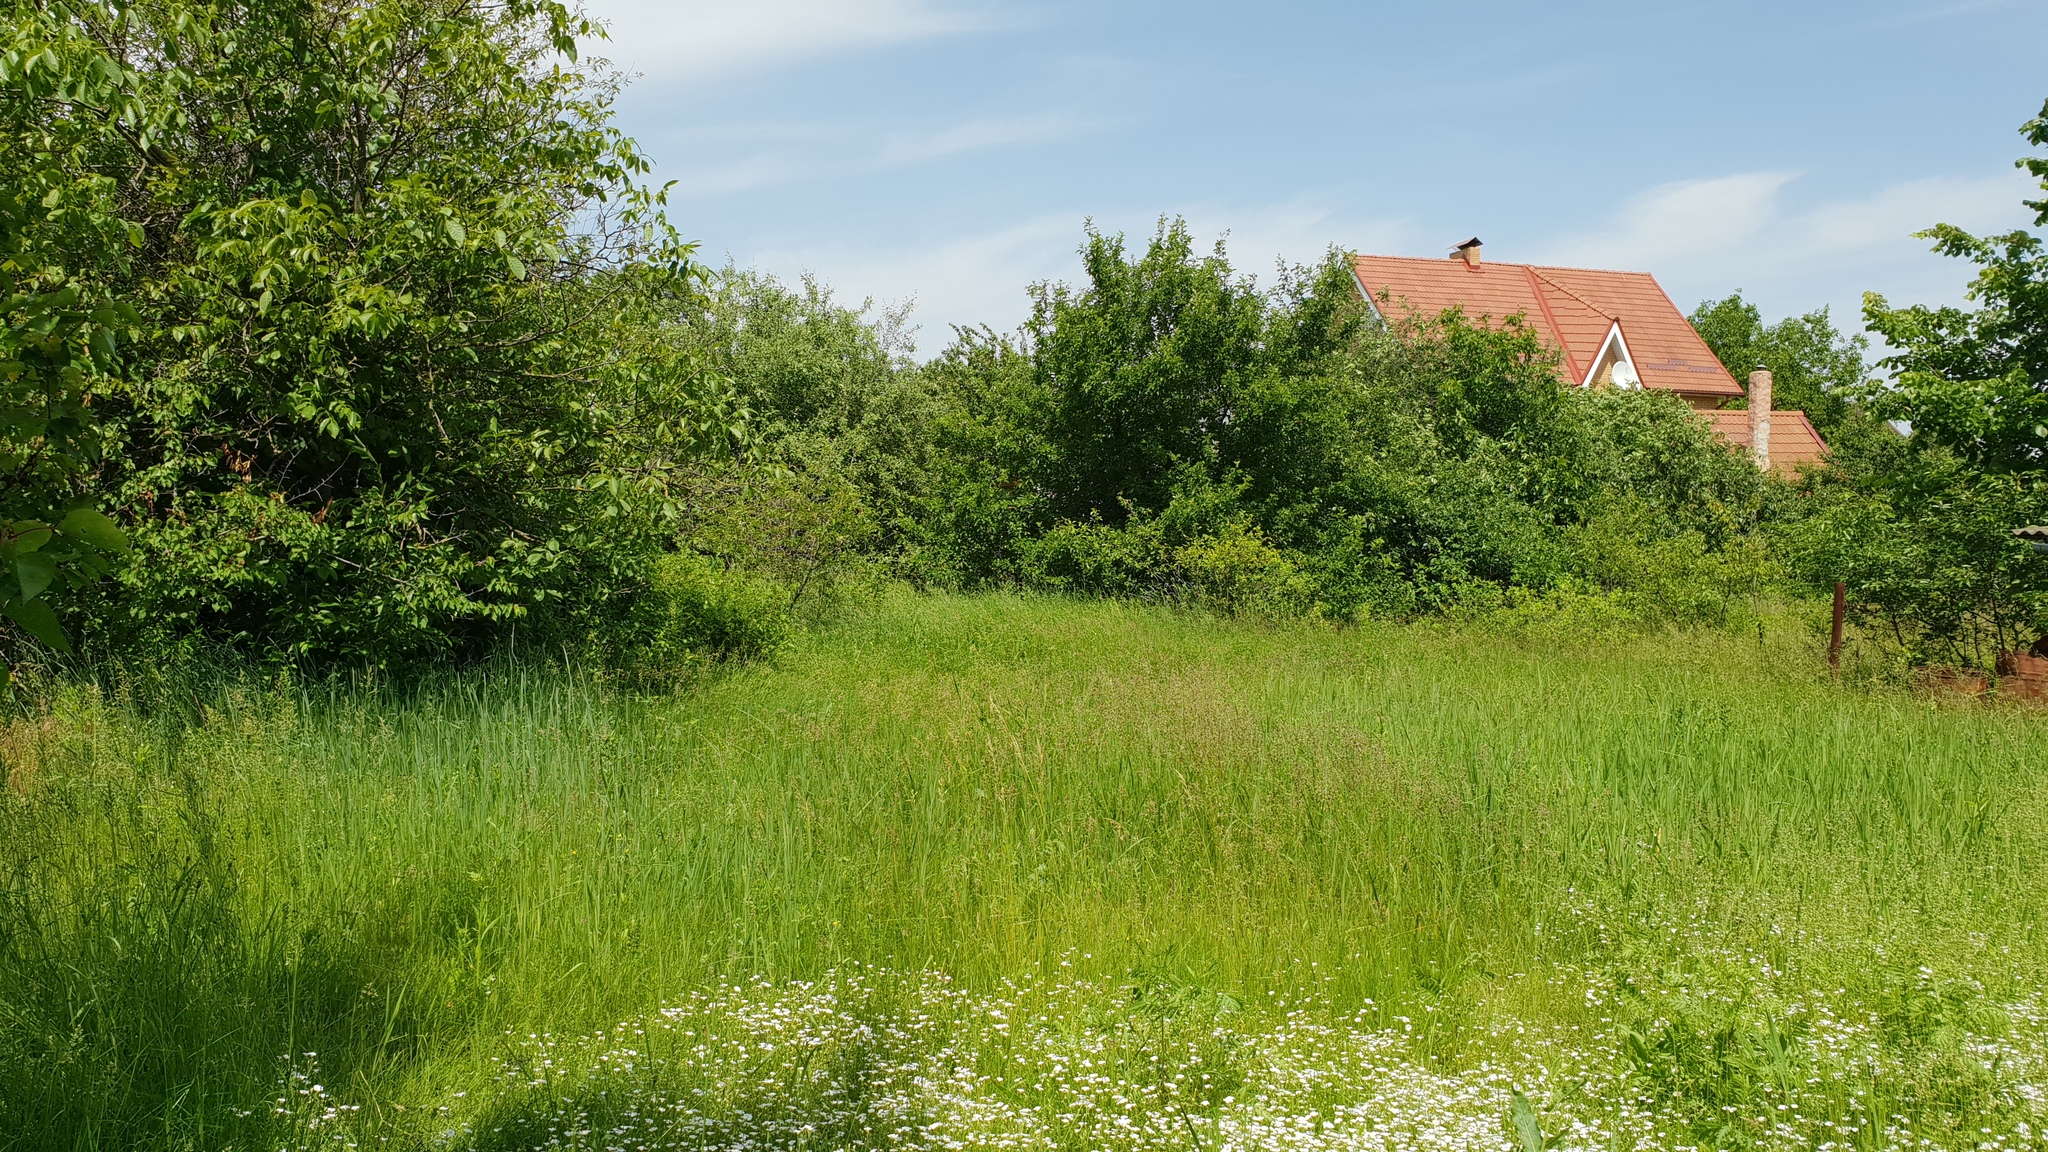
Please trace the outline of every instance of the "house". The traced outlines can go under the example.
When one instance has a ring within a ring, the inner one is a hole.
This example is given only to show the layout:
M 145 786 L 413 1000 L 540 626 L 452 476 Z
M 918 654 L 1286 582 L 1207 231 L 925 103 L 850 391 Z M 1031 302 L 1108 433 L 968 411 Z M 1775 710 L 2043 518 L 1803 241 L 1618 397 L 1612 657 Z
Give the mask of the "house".
M 1552 267 L 1484 261 L 1476 238 L 1457 248 L 1449 260 L 1369 255 L 1352 256 L 1352 268 L 1364 298 L 1380 317 L 1408 311 L 1430 317 L 1456 305 L 1474 321 L 1521 315 L 1543 341 L 1561 354 L 1560 372 L 1571 387 L 1643 388 L 1672 392 L 1688 402 L 1731 446 L 1755 454 L 1760 464 L 1786 476 L 1823 458 L 1828 449 L 1802 411 L 1769 409 L 1769 373 L 1757 372 L 1758 414 L 1770 419 L 1752 421 L 1750 411 L 1722 410 L 1723 403 L 1745 397 L 1745 389 L 1718 360 L 1657 282 L 1647 273 Z

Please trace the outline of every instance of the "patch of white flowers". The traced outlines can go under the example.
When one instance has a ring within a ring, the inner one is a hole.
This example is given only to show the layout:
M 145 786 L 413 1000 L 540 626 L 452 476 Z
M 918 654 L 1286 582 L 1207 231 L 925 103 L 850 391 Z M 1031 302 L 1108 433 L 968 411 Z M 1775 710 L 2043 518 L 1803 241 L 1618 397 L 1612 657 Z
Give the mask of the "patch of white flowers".
M 1188 992 L 1162 996 L 1083 981 L 1016 982 L 987 993 L 966 990 L 941 975 L 844 969 L 815 982 L 747 983 L 702 991 L 594 1037 L 515 1036 L 492 1093 L 469 1102 L 467 1123 L 441 1131 L 444 1149 L 646 1152 L 661 1149 L 953 1149 L 1398 1150 L 1519 1149 L 1509 1116 L 1516 1091 L 1534 1102 L 1546 1136 L 1558 1149 L 1681 1149 L 1714 1144 L 1653 1095 L 1611 1015 L 1598 1030 L 1507 1021 L 1467 1026 L 1468 1050 L 1491 1056 L 1437 1067 L 1417 1054 L 1416 1021 L 1371 1007 L 1347 1014 L 1316 998 L 1250 1013 L 1224 997 Z M 1785 1061 L 1803 1077 L 1778 1076 L 1728 1112 L 1745 1145 L 1765 1149 L 2044 1149 L 2044 1017 L 2038 1004 L 2010 1005 L 2002 1039 L 1971 1037 L 1966 1051 L 1999 1085 L 2000 1128 L 1930 1137 L 1896 1115 L 1863 1111 L 1853 1084 L 1884 1083 L 1888 1059 L 1872 1020 L 1854 1018 L 1819 996 L 1799 1009 L 1812 1023 L 1787 1034 L 1811 1050 Z M 1620 994 L 1588 986 L 1588 1007 L 1605 1011 Z

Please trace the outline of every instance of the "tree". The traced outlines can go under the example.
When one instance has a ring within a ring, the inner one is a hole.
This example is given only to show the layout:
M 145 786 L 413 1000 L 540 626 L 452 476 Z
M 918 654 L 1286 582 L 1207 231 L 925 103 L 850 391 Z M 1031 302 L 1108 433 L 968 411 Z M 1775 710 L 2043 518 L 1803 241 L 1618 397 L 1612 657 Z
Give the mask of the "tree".
M 138 320 L 131 304 L 112 295 L 110 283 L 126 269 L 139 232 L 113 197 L 114 182 L 92 163 L 122 132 L 144 136 L 161 129 L 153 110 L 137 100 L 132 77 L 109 65 L 64 5 L 14 0 L 0 47 L 0 618 L 51 648 L 71 647 L 49 599 L 104 573 L 128 547 L 124 533 L 94 506 L 90 485 L 105 448 L 96 410 L 120 386 L 118 334 Z
M 1966 293 L 1976 309 L 1914 307 L 1894 308 L 1879 294 L 1865 297 L 1866 323 L 1895 350 L 1883 363 L 1896 374 L 1892 386 L 1874 394 L 1874 403 L 1891 417 L 1911 422 L 1916 442 L 1942 445 L 1990 473 L 2037 472 L 2048 465 L 2048 256 L 2039 237 L 2023 230 L 1980 238 L 1952 225 L 1942 224 L 1918 235 L 1934 241 L 1934 251 L 1975 263 L 1980 270 Z M 2034 145 L 2048 147 L 2048 102 L 2040 115 L 2023 126 L 2022 133 Z M 2017 163 L 2040 179 L 2048 194 L 2048 157 L 2026 157 Z M 2048 225 L 2048 195 L 2025 204 L 2037 212 L 2036 227 Z
M 141 0 L 50 9 L 67 37 L 88 46 L 156 112 L 149 132 L 118 127 L 89 162 L 140 233 L 140 246 L 110 273 L 109 289 L 138 310 L 127 385 L 99 408 L 120 449 L 99 481 L 134 523 L 141 561 L 125 569 L 121 616 L 129 627 L 309 655 L 385 661 L 480 645 L 545 605 L 572 613 L 630 589 L 680 503 L 676 480 L 688 460 L 731 442 L 745 415 L 681 340 L 682 324 L 700 305 L 701 271 L 667 220 L 638 149 L 609 125 L 612 81 L 576 60 L 576 41 L 596 29 L 555 0 Z
M 1870 374 L 1865 359 L 1869 341 L 1863 336 L 1845 336 L 1834 327 L 1826 307 L 1766 325 L 1758 309 L 1737 292 L 1723 299 L 1704 301 L 1688 318 L 1722 364 L 1739 377 L 1758 367 L 1771 370 L 1774 378 L 1773 403 L 1775 408 L 1804 410 L 1825 440 L 1849 419 L 1857 391 Z
M 1283 273 L 1270 290 L 1235 272 L 1220 251 L 1201 255 L 1181 222 L 1164 221 L 1142 254 L 1091 229 L 1082 248 L 1086 283 L 1034 287 L 1034 315 L 1015 341 L 968 331 L 924 373 L 941 414 L 931 421 L 933 460 L 917 533 L 906 533 L 926 578 L 974 583 L 1025 582 L 1099 594 L 1181 595 L 1191 588 L 1267 590 L 1261 600 L 1337 616 L 1451 603 L 1468 594 L 1498 597 L 1503 585 L 1546 588 L 1574 578 L 1573 531 L 1627 501 L 1629 531 L 1688 538 L 1710 553 L 1752 527 L 1769 484 L 1671 396 L 1570 394 L 1560 382 L 1553 353 L 1520 317 L 1400 316 L 1383 325 L 1362 299 L 1343 253 Z
M 1980 238 L 1945 223 L 1920 234 L 1944 254 L 1969 260 L 1979 269 L 1967 292 L 1975 308 L 1894 307 L 1874 293 L 1865 298 L 1865 321 L 1893 350 L 1882 362 L 1893 378 L 1863 390 L 1863 401 L 1877 417 L 1910 422 L 1911 437 L 1882 467 L 1847 470 L 1840 491 L 1821 490 L 1818 513 L 1786 533 L 1786 543 L 1817 582 L 1846 577 L 1855 584 L 1862 613 L 1896 640 L 1914 660 L 1988 665 L 1997 653 L 2029 644 L 2048 624 L 2048 567 L 2009 534 L 2012 528 L 2048 518 L 2048 265 L 2039 237 L 2025 231 Z M 2048 103 L 2023 129 L 2030 143 L 2048 146 Z M 2048 161 L 2034 156 L 2018 162 L 2048 185 Z M 2048 200 L 2026 202 L 2038 213 L 2036 225 L 2048 224 Z
M 1183 465 L 1207 468 L 1216 460 L 1215 438 L 1236 390 L 1257 371 L 1265 308 L 1253 284 L 1232 274 L 1220 251 L 1204 261 L 1193 257 L 1192 238 L 1182 221 L 1164 222 L 1142 257 L 1127 257 L 1122 236 L 1105 236 L 1090 226 L 1081 253 L 1088 282 L 1079 292 L 1058 284 L 1033 288 L 1033 311 L 1025 330 L 1038 384 L 1052 400 L 1046 432 L 1060 454 L 1063 474 L 1053 485 L 1060 514 L 1077 519 L 1094 515 L 1119 524 L 1131 506 L 1156 511 L 1166 503 L 1173 474 Z

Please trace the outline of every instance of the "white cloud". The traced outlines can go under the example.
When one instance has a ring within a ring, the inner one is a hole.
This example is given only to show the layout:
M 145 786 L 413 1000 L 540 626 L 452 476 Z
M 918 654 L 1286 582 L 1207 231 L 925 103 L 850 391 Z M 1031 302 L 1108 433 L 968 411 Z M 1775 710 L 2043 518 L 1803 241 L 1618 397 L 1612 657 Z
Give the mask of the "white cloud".
M 1986 11 L 2010 7 L 2013 0 L 1965 0 L 1965 2 L 1944 5 L 1901 14 L 1889 19 L 1878 21 L 1869 26 L 1875 28 L 1897 28 L 1938 22 Z
M 1892 184 L 1862 196 L 1798 204 L 1794 173 L 1760 172 L 1657 186 L 1627 201 L 1603 229 L 1564 236 L 1529 253 L 1540 262 L 1653 271 L 1682 306 L 1740 289 L 1769 315 L 1785 314 L 1827 304 L 1843 326 L 1855 329 L 1863 291 L 1877 290 L 1900 302 L 1954 303 L 1971 273 L 1968 267 L 1935 255 L 1912 234 L 1941 221 L 1980 231 L 2000 231 L 2029 224 L 2032 216 L 2018 204 L 2035 186 L 2022 175 L 1929 178 Z
M 678 190 L 686 196 L 715 197 L 733 195 L 756 189 L 795 182 L 817 176 L 821 170 L 814 160 L 791 154 L 764 154 L 727 162 L 692 168 L 674 180 Z
M 987 29 L 996 25 L 987 7 L 969 8 L 936 0 L 590 0 L 589 13 L 610 25 L 611 42 L 600 50 L 621 65 L 659 80 L 707 79 L 749 69 Z
M 900 132 L 891 134 L 878 155 L 878 165 L 886 167 L 908 165 L 965 153 L 1052 141 L 1070 136 L 1085 127 L 1071 117 L 1054 114 L 976 120 L 930 133 Z
M 702 197 L 728 196 L 772 186 L 836 177 L 850 177 L 921 164 L 965 154 L 1051 142 L 1088 130 L 1090 125 L 1065 114 L 1039 114 L 1005 118 L 979 119 L 940 129 L 892 132 L 878 141 L 856 128 L 816 125 L 800 133 L 783 125 L 763 129 L 756 137 L 781 145 L 749 155 L 693 167 L 675 178 L 683 194 Z
M 1042 216 L 1000 228 L 924 243 L 878 246 L 844 244 L 763 250 L 747 263 L 789 279 L 812 272 L 844 298 L 867 297 L 885 305 L 915 302 L 912 323 L 919 326 L 918 355 L 933 356 L 951 341 L 951 325 L 973 326 L 986 322 L 1003 331 L 1015 326 L 1028 314 L 1026 287 L 1033 281 L 1070 275 L 1080 234 L 1079 217 Z
M 920 325 L 918 355 L 935 356 L 951 339 L 951 327 L 985 324 L 1010 332 L 1028 316 L 1027 285 L 1042 280 L 1077 280 L 1081 272 L 1077 251 L 1083 239 L 1083 212 L 1042 215 L 985 231 L 934 239 L 921 237 L 888 244 L 796 246 L 759 251 L 747 263 L 790 279 L 809 271 L 840 290 L 842 297 L 870 296 L 883 305 L 915 301 L 914 323 Z M 1194 205 L 1182 210 L 1202 252 L 1227 233 L 1227 252 L 1238 271 L 1256 273 L 1268 284 L 1276 259 L 1298 264 L 1318 261 L 1332 242 L 1353 247 L 1393 249 L 1411 237 L 1407 222 L 1344 220 L 1317 201 L 1297 200 L 1273 205 L 1234 209 L 1215 205 Z M 1156 214 L 1119 213 L 1095 219 L 1102 231 L 1125 233 L 1133 249 L 1142 250 L 1157 222 Z
M 1194 205 L 1181 212 L 1198 242 L 1205 244 L 1220 236 L 1226 240 L 1226 252 L 1237 271 L 1258 273 L 1265 282 L 1278 261 L 1303 266 L 1319 261 L 1333 244 L 1350 251 L 1402 251 L 1415 239 L 1413 222 L 1399 219 L 1366 219 L 1344 216 L 1316 197 L 1301 197 L 1275 204 L 1237 208 L 1215 205 Z M 1149 237 L 1149 226 L 1142 230 Z
M 1886 247 L 1903 241 L 1924 248 L 1926 242 L 1908 239 L 1914 234 L 1938 223 L 1952 223 L 1973 229 L 2006 228 L 2018 223 L 2019 201 L 2036 189 L 2025 177 L 2015 174 L 1981 179 L 1931 178 L 1894 185 L 1864 199 L 1833 203 L 1806 215 L 1800 222 L 1813 248 L 1822 251 L 1864 251 Z
M 1564 238 L 1552 245 L 1560 264 L 1601 267 L 1648 267 L 1713 253 L 1762 231 L 1776 215 L 1779 193 L 1795 174 L 1766 172 L 1664 184 L 1629 200 L 1609 225 L 1597 232 Z

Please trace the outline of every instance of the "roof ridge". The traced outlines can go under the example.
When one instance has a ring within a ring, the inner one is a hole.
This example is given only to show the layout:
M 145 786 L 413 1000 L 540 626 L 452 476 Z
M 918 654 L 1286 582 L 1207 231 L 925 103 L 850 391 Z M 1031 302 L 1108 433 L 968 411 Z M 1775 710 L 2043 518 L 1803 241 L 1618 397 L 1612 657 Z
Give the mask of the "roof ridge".
M 1518 262 L 1503 260 L 1486 260 L 1485 266 L 1530 268 L 1540 271 L 1552 271 L 1638 277 L 1654 280 L 1654 274 L 1640 269 L 1613 268 L 1564 265 L 1542 265 L 1526 262 Z M 1358 252 L 1349 252 L 1349 256 L 1354 259 L 1394 260 L 1428 264 L 1435 264 L 1443 262 L 1441 258 Z
M 1520 265 L 1528 280 L 1533 296 L 1548 328 L 1550 337 L 1558 346 L 1573 377 L 1577 378 L 1580 374 L 1577 358 L 1570 346 L 1546 298 L 1536 282 L 1539 278 L 1530 265 Z
M 1576 292 L 1539 271 L 1540 266 L 1524 265 L 1533 277 L 1539 279 L 1578 301 L 1596 314 L 1614 323 L 1619 323 L 1620 317 L 1616 315 L 1611 315 L 1604 309 L 1592 303 Z

